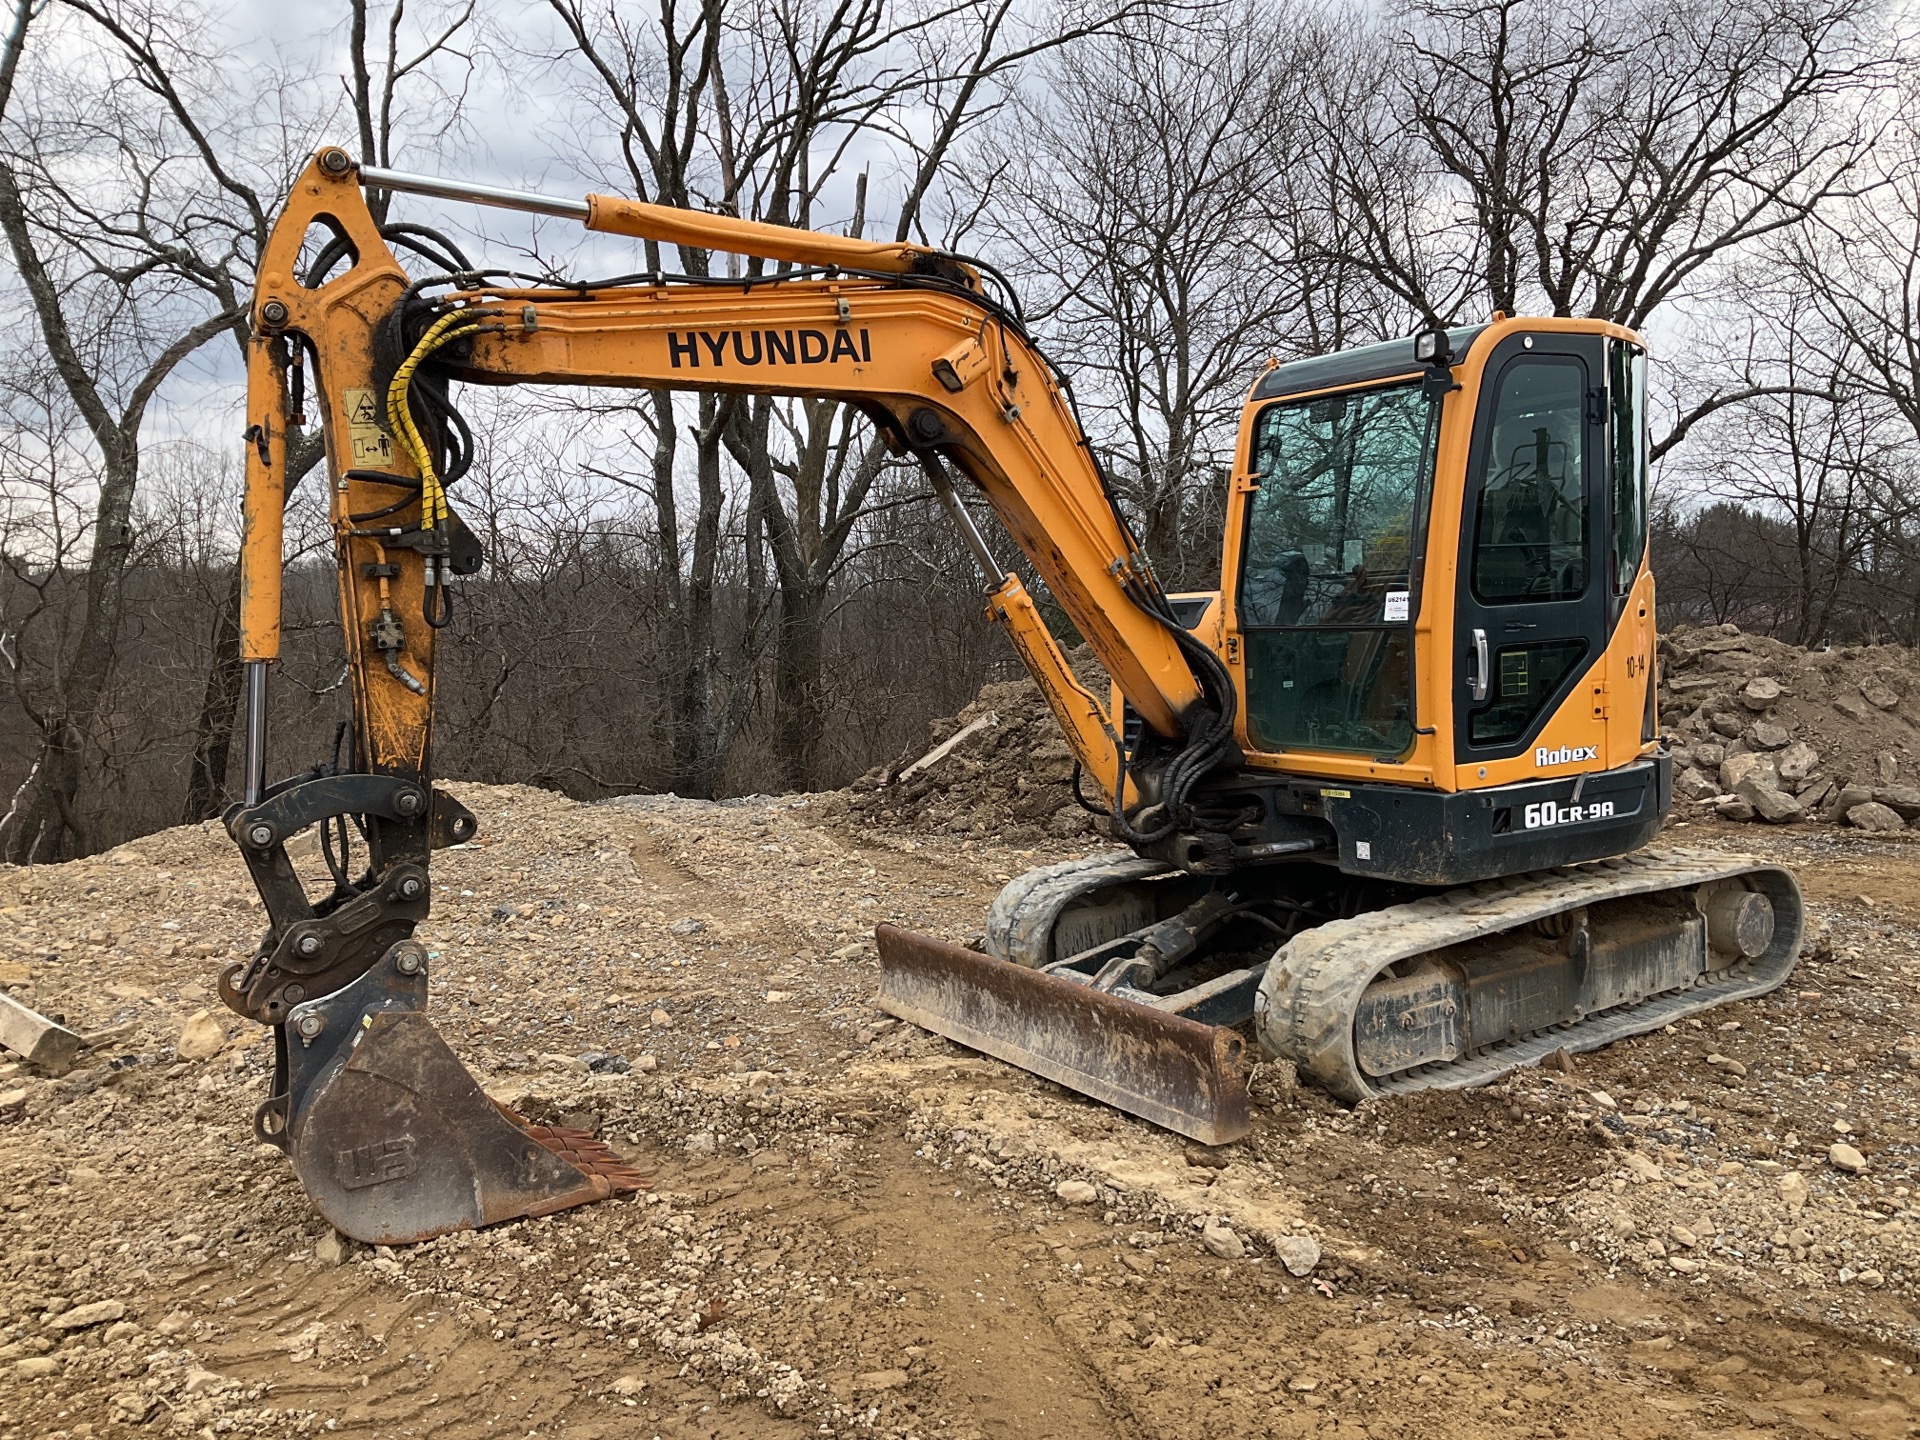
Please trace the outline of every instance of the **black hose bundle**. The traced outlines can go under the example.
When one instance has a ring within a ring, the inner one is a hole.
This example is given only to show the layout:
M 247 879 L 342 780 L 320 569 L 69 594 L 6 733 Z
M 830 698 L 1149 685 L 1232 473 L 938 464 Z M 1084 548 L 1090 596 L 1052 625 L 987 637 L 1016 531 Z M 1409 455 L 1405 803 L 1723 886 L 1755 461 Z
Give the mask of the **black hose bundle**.
M 1205 700 L 1188 718 L 1189 730 L 1183 746 L 1160 774 L 1158 800 L 1128 815 L 1121 804 L 1129 758 L 1123 753 L 1108 812 L 1115 836 L 1138 848 L 1153 844 L 1192 824 L 1191 794 L 1195 786 L 1213 771 L 1239 762 L 1240 754 L 1234 734 L 1238 700 L 1231 674 L 1216 654 L 1182 625 L 1157 584 L 1135 578 L 1126 581 L 1125 591 L 1136 606 L 1167 629 L 1189 663 Z

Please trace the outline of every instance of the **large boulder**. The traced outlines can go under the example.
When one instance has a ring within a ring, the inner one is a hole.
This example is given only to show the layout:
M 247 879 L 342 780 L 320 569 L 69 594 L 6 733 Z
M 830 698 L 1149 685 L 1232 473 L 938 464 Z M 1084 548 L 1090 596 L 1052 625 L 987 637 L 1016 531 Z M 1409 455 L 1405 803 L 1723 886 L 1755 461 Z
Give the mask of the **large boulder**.
M 1711 799 L 1722 793 L 1716 781 L 1700 771 L 1689 767 L 1681 770 L 1674 777 L 1673 786 L 1675 794 L 1684 799 L 1697 802 Z
M 1811 745 L 1802 741 L 1790 744 L 1775 757 L 1777 771 L 1783 784 L 1797 786 L 1809 779 L 1818 767 L 1820 756 Z
M 1739 694 L 1740 703 L 1752 712 L 1763 712 L 1769 710 L 1783 697 L 1783 688 L 1777 680 L 1766 676 L 1757 676 L 1748 681 Z
M 1869 677 L 1861 682 L 1859 687 L 1862 695 L 1869 703 L 1878 709 L 1889 712 L 1899 705 L 1900 695 L 1883 681 L 1876 677 Z
M 1906 822 L 1920 817 L 1920 789 L 1913 786 L 1888 786 L 1876 789 L 1873 793 L 1873 801 L 1894 811 Z
M 1880 832 L 1898 831 L 1904 828 L 1904 822 L 1898 814 L 1887 806 L 1872 801 L 1852 807 L 1844 812 L 1849 824 L 1867 831 Z
M 1791 733 L 1784 727 L 1771 721 L 1758 721 L 1745 732 L 1745 738 L 1756 751 L 1777 751 L 1785 749 L 1792 741 Z
M 1797 823 L 1805 818 L 1805 808 L 1792 795 L 1764 782 L 1757 776 L 1750 776 L 1739 784 L 1735 791 L 1736 796 L 1750 805 L 1758 816 L 1770 823 L 1781 824 Z
M 1692 747 L 1693 763 L 1704 769 L 1717 770 L 1726 757 L 1726 745 L 1714 740 L 1703 740 Z
M 1715 812 L 1718 817 L 1725 820 L 1742 822 L 1754 820 L 1756 813 L 1754 807 L 1746 800 L 1737 796 L 1730 795 L 1722 798 L 1715 805 Z
M 1873 792 L 1871 787 L 1856 783 L 1850 783 L 1841 787 L 1828 803 L 1827 812 L 1831 818 L 1844 818 L 1851 809 L 1857 806 L 1873 802 Z
M 1738 793 L 1743 782 L 1753 778 L 1768 788 L 1776 790 L 1780 789 L 1780 777 L 1776 761 L 1772 755 L 1748 752 L 1729 756 L 1721 763 L 1719 777 L 1722 791 L 1726 793 Z

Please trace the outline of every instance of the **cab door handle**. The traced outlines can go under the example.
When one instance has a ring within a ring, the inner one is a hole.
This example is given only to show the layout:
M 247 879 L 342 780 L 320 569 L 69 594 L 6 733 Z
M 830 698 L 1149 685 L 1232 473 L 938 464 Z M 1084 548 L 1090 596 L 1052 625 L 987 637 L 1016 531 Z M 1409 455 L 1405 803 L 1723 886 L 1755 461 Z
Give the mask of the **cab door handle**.
M 1487 698 L 1489 690 L 1489 652 L 1487 634 L 1484 629 L 1477 628 L 1472 631 L 1474 645 L 1475 665 L 1471 680 L 1471 698 L 1476 702 L 1483 701 Z

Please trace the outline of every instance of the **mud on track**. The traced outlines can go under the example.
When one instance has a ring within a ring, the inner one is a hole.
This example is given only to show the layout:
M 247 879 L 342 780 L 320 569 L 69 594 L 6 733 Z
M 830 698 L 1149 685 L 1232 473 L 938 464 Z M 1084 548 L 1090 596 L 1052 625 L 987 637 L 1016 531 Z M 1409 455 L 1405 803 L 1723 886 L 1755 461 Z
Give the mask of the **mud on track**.
M 1377 1102 L 1348 1113 L 1270 1071 L 1255 1076 L 1256 1132 L 1209 1163 L 1172 1137 L 879 1016 L 870 931 L 883 918 L 966 940 L 1005 875 L 1083 850 L 1075 839 L 1015 851 L 944 834 L 861 831 L 794 800 L 582 806 L 531 789 L 460 787 L 484 825 L 483 842 L 435 857 L 436 1019 L 484 1084 L 544 1117 L 584 1120 L 656 1173 L 651 1196 L 388 1253 L 336 1245 L 274 1151 L 254 1147 L 247 1124 L 270 1057 L 264 1035 L 217 1010 L 212 975 L 260 926 L 240 865 L 219 833 L 170 831 L 86 863 L 0 875 L 0 984 L 87 1031 L 129 1027 L 89 1063 L 60 1080 L 0 1073 L 0 1437 L 327 1433 L 379 1436 L 1259 1436 L 1907 1435 L 1914 1427 L 1920 1229 L 1911 1191 L 1920 1113 L 1920 854 L 1901 837 L 1692 824 L 1674 838 L 1758 850 L 1798 868 L 1828 935 L 1782 993 L 1486 1091 Z M 209 1059 L 177 1058 L 184 1025 L 207 1008 L 228 1037 Z M 66 1331 L 59 1316 L 103 1300 L 125 1313 Z M 1867 1172 L 1847 1176 L 1827 1160 L 1836 1139 L 1866 1155 Z M 1308 1274 L 1281 1263 L 1305 1238 L 1321 1252 Z M 1090 1203 L 1057 1199 L 1061 1181 L 1087 1182 Z

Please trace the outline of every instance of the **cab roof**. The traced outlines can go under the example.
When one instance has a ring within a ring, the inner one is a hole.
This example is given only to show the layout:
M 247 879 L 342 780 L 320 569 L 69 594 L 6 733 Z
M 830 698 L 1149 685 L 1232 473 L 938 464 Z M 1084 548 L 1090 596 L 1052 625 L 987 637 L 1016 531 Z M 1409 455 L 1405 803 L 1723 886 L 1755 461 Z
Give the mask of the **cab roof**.
M 1414 337 L 1410 336 L 1289 362 L 1266 372 L 1255 385 L 1250 399 L 1258 401 L 1346 386 L 1417 372 L 1424 368 L 1414 355 Z M 1486 323 L 1449 329 L 1448 333 L 1454 363 L 1458 363 L 1490 325 Z

